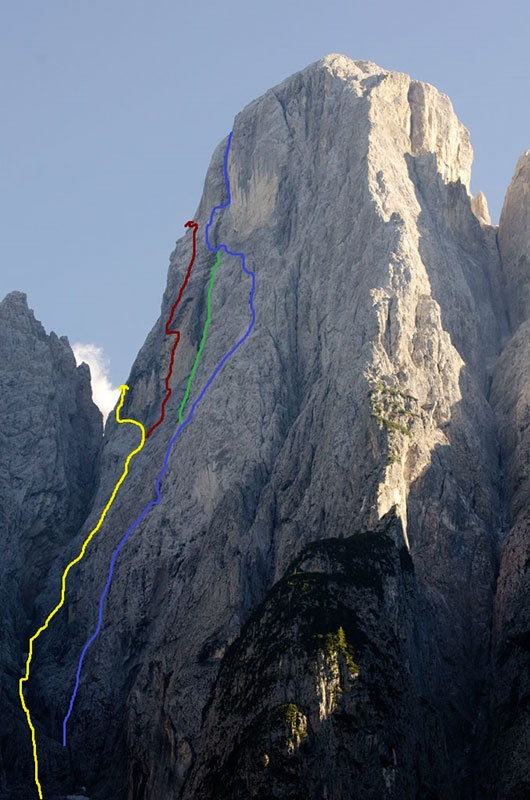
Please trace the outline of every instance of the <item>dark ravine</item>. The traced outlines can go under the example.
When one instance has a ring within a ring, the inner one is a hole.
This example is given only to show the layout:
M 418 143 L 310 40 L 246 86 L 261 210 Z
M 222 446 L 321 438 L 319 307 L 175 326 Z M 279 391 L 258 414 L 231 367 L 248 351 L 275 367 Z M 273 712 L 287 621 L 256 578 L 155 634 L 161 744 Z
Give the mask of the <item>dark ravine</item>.
M 61 726 L 81 649 L 94 626 L 111 552 L 150 498 L 199 342 L 206 313 L 206 285 L 214 257 L 200 239 L 194 269 L 176 321 L 181 334 L 164 421 L 147 441 L 91 549 L 68 583 L 66 603 L 38 644 L 26 697 L 36 720 L 41 778 L 47 800 L 83 795 L 91 800 L 343 799 L 521 800 L 530 794 L 530 150 L 520 157 L 497 228 L 490 225 L 485 196 L 469 194 L 472 147 L 447 98 L 431 86 L 365 62 L 330 54 L 268 92 L 236 116 L 229 165 L 232 205 L 218 213 L 209 240 L 245 254 L 256 275 L 256 328 L 234 358 L 224 367 L 172 455 L 162 486 L 163 502 L 150 513 L 121 553 L 106 604 L 103 632 L 87 658 L 65 748 L 61 747 Z M 101 438 L 101 416 L 90 399 L 89 371 L 76 363 L 66 339 L 46 334 L 16 291 L 0 304 L 0 387 L 6 413 L 0 439 L 1 591 L 5 622 L 0 637 L 0 800 L 36 799 L 29 732 L 16 695 L 28 639 L 56 602 L 61 573 L 98 517 L 135 442 L 135 432 L 109 418 Z M 124 412 L 149 427 L 158 419 L 171 347 L 163 327 L 189 261 L 189 231 L 172 253 L 161 313 L 132 367 Z M 195 398 L 220 359 L 248 326 L 248 288 L 237 259 L 224 256 L 217 273 L 211 330 L 191 394 Z M 215 150 L 195 218 L 202 232 L 212 208 L 226 200 L 222 165 L 226 141 Z

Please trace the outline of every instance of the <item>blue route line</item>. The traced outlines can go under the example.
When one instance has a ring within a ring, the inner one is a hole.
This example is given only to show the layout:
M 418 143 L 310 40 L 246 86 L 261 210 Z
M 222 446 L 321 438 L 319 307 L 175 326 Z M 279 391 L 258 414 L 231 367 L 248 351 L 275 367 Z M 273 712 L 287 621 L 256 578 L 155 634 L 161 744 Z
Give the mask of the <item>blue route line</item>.
M 155 483 L 156 499 L 147 504 L 139 516 L 131 525 L 115 549 L 111 559 L 107 580 L 99 600 L 98 622 L 96 629 L 83 648 L 77 667 L 75 684 L 70 701 L 68 711 L 63 721 L 63 746 L 66 746 L 67 737 L 66 732 L 67 723 L 72 713 L 74 703 L 79 687 L 83 663 L 88 650 L 99 634 L 102 627 L 104 602 L 110 587 L 117 558 L 120 552 L 135 529 L 144 519 L 150 510 L 161 503 L 161 494 L 160 490 L 161 482 L 166 472 L 173 447 L 184 428 L 191 422 L 196 408 L 201 401 L 217 375 L 228 360 L 249 336 L 255 323 L 256 317 L 254 306 L 254 297 L 256 285 L 255 273 L 246 267 L 245 254 L 231 251 L 224 243 L 214 248 L 210 243 L 208 234 L 216 212 L 225 208 L 230 205 L 231 201 L 230 185 L 228 175 L 228 159 L 233 133 L 229 133 L 223 164 L 225 183 L 228 200 L 224 203 L 213 208 L 208 222 L 205 228 L 205 242 L 209 252 L 216 252 L 222 250 L 228 255 L 240 257 L 242 270 L 251 278 L 251 286 L 249 298 L 249 303 L 251 314 L 251 320 L 245 333 L 226 354 L 219 363 L 204 386 L 199 395 L 193 403 L 187 417 L 179 426 L 170 441 L 166 450 L 163 465 Z

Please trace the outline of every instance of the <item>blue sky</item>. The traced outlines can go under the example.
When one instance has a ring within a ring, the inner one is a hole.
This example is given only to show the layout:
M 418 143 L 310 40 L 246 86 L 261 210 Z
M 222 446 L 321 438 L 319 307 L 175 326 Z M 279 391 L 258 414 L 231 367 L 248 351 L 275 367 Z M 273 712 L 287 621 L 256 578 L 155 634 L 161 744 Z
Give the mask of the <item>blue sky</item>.
M 529 65 L 530 8 L 526 3 L 460 2 L 380 2 L 270 0 L 266 3 L 156 0 L 21 0 L 3 3 L 0 12 L 0 155 L 0 297 L 15 289 L 27 292 L 30 306 L 48 330 L 101 348 L 109 360 L 113 383 L 125 382 L 134 357 L 159 313 L 171 249 L 197 208 L 208 163 L 215 145 L 229 132 L 235 114 L 247 103 L 289 75 L 331 51 L 374 62 L 431 83 L 450 96 L 458 116 L 469 129 L 475 153 L 472 189 L 485 191 L 494 223 L 498 220 L 504 193 L 520 153 L 530 147 Z

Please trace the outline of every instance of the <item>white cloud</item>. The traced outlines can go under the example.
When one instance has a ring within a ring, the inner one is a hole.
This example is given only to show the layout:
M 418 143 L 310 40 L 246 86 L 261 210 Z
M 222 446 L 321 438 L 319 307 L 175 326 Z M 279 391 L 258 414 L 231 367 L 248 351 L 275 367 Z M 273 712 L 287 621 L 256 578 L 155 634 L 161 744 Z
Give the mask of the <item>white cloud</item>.
M 91 373 L 92 394 L 94 403 L 98 406 L 102 413 L 105 421 L 108 415 L 115 405 L 119 397 L 119 390 L 113 388 L 108 376 L 109 364 L 103 353 L 102 349 L 96 345 L 90 344 L 74 343 L 72 348 L 78 365 L 84 362 L 89 365 Z

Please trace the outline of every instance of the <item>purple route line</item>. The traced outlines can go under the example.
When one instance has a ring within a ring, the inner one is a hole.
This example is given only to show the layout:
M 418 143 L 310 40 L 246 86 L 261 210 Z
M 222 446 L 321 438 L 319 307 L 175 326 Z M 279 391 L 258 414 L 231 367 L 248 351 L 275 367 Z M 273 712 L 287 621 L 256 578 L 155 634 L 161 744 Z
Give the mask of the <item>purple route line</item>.
M 229 133 L 223 164 L 225 183 L 228 200 L 212 209 L 209 221 L 205 228 L 205 242 L 209 252 L 216 252 L 222 250 L 228 255 L 240 258 L 243 272 L 251 278 L 251 286 L 249 298 L 249 305 L 251 313 L 251 320 L 245 333 L 225 355 L 216 367 L 191 407 L 189 414 L 177 429 L 170 441 L 166 450 L 163 465 L 155 483 L 156 499 L 148 503 L 137 518 L 131 525 L 117 546 L 113 553 L 110 563 L 107 580 L 99 599 L 98 621 L 95 631 L 85 644 L 78 662 L 75 684 L 70 700 L 68 711 L 63 721 L 63 746 L 66 746 L 67 740 L 66 730 L 68 721 L 72 713 L 74 703 L 79 687 L 83 663 L 88 650 L 99 634 L 102 628 L 104 603 L 110 587 L 117 558 L 133 531 L 143 520 L 152 508 L 160 504 L 161 498 L 160 486 L 168 466 L 170 456 L 174 445 L 185 427 L 191 422 L 196 408 L 203 398 L 212 383 L 226 362 L 249 336 L 255 324 L 256 317 L 254 305 L 254 297 L 256 285 L 255 273 L 246 267 L 245 254 L 231 251 L 224 243 L 214 247 L 210 244 L 208 234 L 216 212 L 229 206 L 231 202 L 231 195 L 228 174 L 228 159 L 233 133 Z

